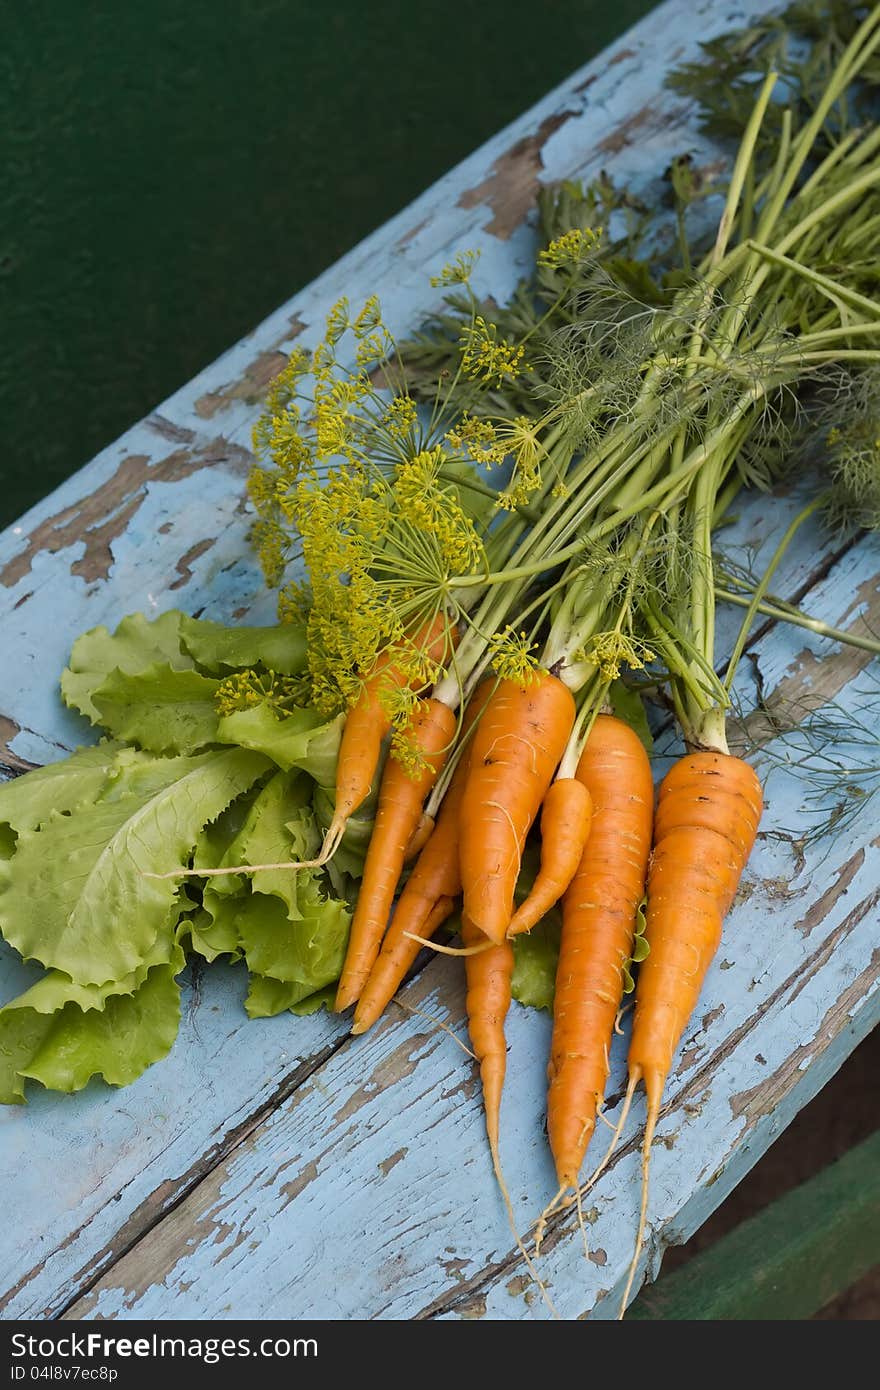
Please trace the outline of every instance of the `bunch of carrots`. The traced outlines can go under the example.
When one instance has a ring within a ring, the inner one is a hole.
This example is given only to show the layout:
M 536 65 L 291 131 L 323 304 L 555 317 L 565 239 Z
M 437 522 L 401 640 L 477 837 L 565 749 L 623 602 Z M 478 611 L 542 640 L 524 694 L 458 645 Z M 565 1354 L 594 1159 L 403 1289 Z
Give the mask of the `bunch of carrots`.
M 859 25 L 811 110 L 784 109 L 775 160 L 758 159 L 776 78 L 764 81 L 742 137 L 715 234 L 698 258 L 678 244 L 677 279 L 659 305 L 641 303 L 621 281 L 618 253 L 603 227 L 568 226 L 537 257 L 539 313 L 521 337 L 502 337 L 469 290 L 472 258 L 462 257 L 440 276 L 461 319 L 424 419 L 409 392 L 395 343 L 372 300 L 355 320 L 342 302 L 310 367 L 300 356 L 280 379 L 256 440 L 267 460 L 251 483 L 266 571 L 277 581 L 292 558 L 304 561 L 312 590 L 287 583 L 281 611 L 307 613 L 317 700 L 347 709 L 336 773 L 335 810 L 316 864 L 330 862 L 352 818 L 378 784 L 378 799 L 336 1002 L 360 1035 L 380 1017 L 424 947 L 460 907 L 469 1032 L 480 1069 L 490 1150 L 500 1182 L 499 1131 L 515 941 L 561 902 L 562 925 L 548 1074 L 548 1135 L 559 1185 L 541 1220 L 581 1195 L 584 1159 L 603 1102 L 611 1041 L 643 912 L 648 951 L 638 971 L 622 1126 L 639 1082 L 647 1094 L 641 1221 L 623 1306 L 631 1290 L 646 1220 L 651 1142 L 676 1049 L 698 997 L 759 828 L 763 792 L 752 766 L 728 750 L 725 729 L 737 664 L 786 546 L 807 516 L 841 502 L 822 489 L 793 523 L 752 593 L 727 671 L 716 674 L 713 534 L 740 488 L 756 481 L 767 435 L 832 378 L 839 409 L 851 381 L 880 364 L 880 307 L 871 290 L 880 216 L 880 128 L 839 129 L 840 112 L 880 47 L 880 7 Z M 635 730 L 613 712 L 613 690 L 622 673 L 667 686 L 687 747 L 655 793 L 648 755 Z M 540 869 L 524 901 L 514 900 L 527 837 L 540 825 Z M 356 368 L 341 369 L 335 346 L 350 328 L 358 340 Z M 506 467 L 504 486 L 493 486 L 487 466 Z M 792 608 L 775 616 L 810 621 Z

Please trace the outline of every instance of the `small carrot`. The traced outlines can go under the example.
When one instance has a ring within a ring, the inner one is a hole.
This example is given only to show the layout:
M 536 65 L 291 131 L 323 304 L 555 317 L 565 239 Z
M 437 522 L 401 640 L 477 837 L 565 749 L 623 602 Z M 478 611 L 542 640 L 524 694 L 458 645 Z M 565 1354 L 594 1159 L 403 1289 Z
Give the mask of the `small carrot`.
M 647 1094 L 647 1114 L 642 1153 L 642 1196 L 636 1246 L 621 1307 L 622 1318 L 633 1283 L 646 1226 L 651 1145 L 673 1056 L 700 993 L 705 976 L 720 943 L 723 920 L 730 907 L 754 842 L 763 806 L 762 789 L 753 768 L 740 759 L 718 750 L 688 753 L 675 764 L 661 785 L 655 823 L 655 841 L 648 883 L 646 936 L 650 951 L 638 975 L 632 1038 L 629 1049 L 626 1108 L 640 1079 Z
M 480 1072 L 487 1134 L 493 1166 L 513 1236 L 531 1275 L 552 1315 L 558 1317 L 556 1309 L 517 1230 L 515 1215 L 500 1161 L 500 1114 L 507 1055 L 504 1025 L 511 1001 L 514 955 L 511 943 L 505 940 L 465 957 L 467 986 L 466 1007 L 469 1035 Z M 466 948 L 478 948 L 486 943 L 484 935 L 464 916 L 460 935 Z
M 575 774 L 591 794 L 594 810 L 591 830 L 578 870 L 563 900 L 563 921 L 555 990 L 547 1109 L 549 1141 L 560 1185 L 553 1207 L 569 1189 L 577 1189 L 579 1172 L 595 1123 L 608 1076 L 608 1050 L 623 989 L 623 969 L 630 958 L 638 908 L 643 898 L 650 854 L 654 791 L 649 761 L 642 743 L 630 727 L 612 715 L 600 714 L 594 722 Z
M 409 863 L 419 855 L 433 832 L 436 823 L 434 817 L 424 809 L 406 847 L 405 854 L 405 862 Z
M 436 781 L 454 740 L 457 724 L 456 712 L 440 701 L 429 699 L 420 702 L 410 725 L 410 737 L 424 758 L 424 766 L 415 776 L 399 762 L 393 751 L 388 757 L 380 786 L 378 805 L 351 927 L 348 948 L 336 996 L 335 1010 L 342 1011 L 357 1000 L 378 954 L 404 861 L 407 844 L 418 821 L 424 800 Z
M 511 990 L 514 956 L 511 944 L 506 940 L 490 949 L 465 957 L 467 984 L 466 1009 L 470 1039 L 480 1068 L 487 1132 L 495 1174 L 500 1178 L 499 1136 L 501 1099 L 506 1069 L 506 1048 L 504 1024 L 512 997 Z M 465 915 L 462 924 L 461 936 L 465 947 L 479 946 L 484 940 L 484 936 Z
M 333 855 L 344 833 L 349 818 L 368 796 L 379 760 L 382 741 L 392 726 L 382 700 L 383 693 L 410 685 L 410 681 L 397 664 L 400 659 L 399 648 L 391 647 L 379 657 L 371 673 L 365 679 L 360 695 L 346 717 L 337 762 L 335 782 L 336 789 L 334 815 L 326 833 L 317 863 L 323 863 Z M 443 662 L 457 639 L 444 614 L 440 614 L 412 635 L 412 645 L 417 649 L 424 650 L 431 661 Z
M 514 914 L 507 935 L 512 937 L 531 930 L 562 896 L 576 873 L 590 833 L 593 811 L 591 795 L 585 783 L 577 778 L 561 777 L 554 781 L 544 799 L 541 815 L 541 860 L 539 872 L 529 893 Z
M 465 913 L 472 923 L 496 944 L 503 941 L 514 913 L 514 895 L 525 839 L 551 783 L 575 720 L 574 698 L 563 682 L 548 672 L 541 672 L 525 687 L 510 679 L 501 680 L 488 702 L 474 738 L 469 772 L 461 807 L 460 859 Z
M 459 861 L 460 806 L 467 778 L 471 744 L 465 741 L 460 759 L 440 807 L 435 826 L 418 859 L 398 901 L 379 955 L 364 986 L 355 1011 L 352 1033 L 361 1034 L 379 1018 L 422 948 L 411 934 L 429 939 L 447 917 L 461 888 Z M 495 685 L 494 679 L 480 684 L 467 706 L 462 723 L 461 740 L 467 740 L 476 719 L 482 712 Z M 449 902 L 449 910 L 441 913 L 439 904 Z

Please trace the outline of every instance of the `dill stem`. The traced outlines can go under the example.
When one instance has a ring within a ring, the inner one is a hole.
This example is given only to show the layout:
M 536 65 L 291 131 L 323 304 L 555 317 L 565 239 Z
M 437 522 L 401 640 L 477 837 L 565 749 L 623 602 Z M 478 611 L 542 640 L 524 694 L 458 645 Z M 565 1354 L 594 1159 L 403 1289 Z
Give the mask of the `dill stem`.
M 824 496 L 814 499 L 801 510 L 789 525 L 776 548 L 753 594 L 741 624 L 728 664 L 723 683 L 725 690 L 730 693 L 735 675 L 758 607 L 766 593 L 773 575 L 801 525 L 820 508 L 824 501 Z
M 793 606 L 770 597 L 763 598 L 754 606 L 756 611 L 769 618 L 791 624 L 811 632 L 820 637 L 857 648 L 875 655 L 880 655 L 880 641 L 848 630 L 839 629 L 807 614 Z M 738 593 L 716 583 L 716 598 L 740 607 L 751 608 L 755 598 L 746 593 Z

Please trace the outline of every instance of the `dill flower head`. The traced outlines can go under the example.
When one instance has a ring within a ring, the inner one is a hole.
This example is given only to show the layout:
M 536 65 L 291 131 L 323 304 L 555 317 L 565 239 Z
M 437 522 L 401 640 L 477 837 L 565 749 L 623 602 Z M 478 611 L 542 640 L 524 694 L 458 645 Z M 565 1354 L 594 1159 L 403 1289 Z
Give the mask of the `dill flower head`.
M 527 686 L 537 679 L 542 669 L 537 658 L 535 644 L 531 642 L 526 632 L 518 632 L 509 625 L 491 637 L 489 645 L 491 653 L 491 667 L 500 678 L 515 682 L 521 686 Z
M 453 262 L 444 266 L 439 274 L 430 278 L 430 285 L 434 288 L 468 283 L 474 266 L 479 258 L 481 252 L 472 250 L 467 250 L 458 254 Z
M 644 669 L 645 665 L 655 659 L 655 654 L 639 638 L 615 629 L 594 634 L 583 653 L 583 659 L 597 667 L 604 679 L 608 681 L 617 680 L 624 666 L 634 670 Z
M 309 678 L 301 676 L 293 677 L 279 675 L 271 671 L 261 672 L 250 669 L 231 674 L 221 681 L 215 693 L 215 704 L 219 714 L 223 716 L 265 704 L 278 715 L 290 713 L 293 709 L 307 706 L 310 699 Z
M 573 228 L 557 237 L 538 253 L 537 264 L 550 269 L 559 269 L 569 265 L 577 265 L 594 249 L 600 240 L 601 232 L 589 229 Z
M 462 368 L 466 376 L 487 386 L 498 385 L 517 377 L 523 364 L 524 349 L 499 336 L 497 327 L 478 314 L 471 323 L 464 325 L 460 341 Z
M 420 453 L 397 466 L 393 494 L 399 516 L 425 538 L 433 542 L 441 570 L 460 575 L 473 572 L 485 563 L 484 548 L 473 523 L 462 508 L 454 488 L 441 482 L 441 470 L 448 459 L 442 448 L 438 446 Z

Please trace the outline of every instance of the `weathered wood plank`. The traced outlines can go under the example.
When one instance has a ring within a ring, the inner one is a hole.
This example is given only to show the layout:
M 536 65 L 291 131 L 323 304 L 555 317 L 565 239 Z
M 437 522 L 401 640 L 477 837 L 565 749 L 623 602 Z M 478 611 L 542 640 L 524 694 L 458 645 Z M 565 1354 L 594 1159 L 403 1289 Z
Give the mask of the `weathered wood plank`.
M 339 293 L 378 290 L 394 325 L 410 328 L 427 301 L 427 276 L 459 248 L 482 245 L 481 286 L 503 297 L 522 271 L 531 233 L 520 224 L 538 179 L 593 172 L 605 166 L 641 182 L 657 180 L 671 157 L 687 145 L 699 159 L 716 157 L 688 126 L 688 107 L 659 88 L 668 64 L 695 51 L 696 41 L 768 7 L 760 0 L 723 7 L 672 0 L 606 55 L 575 75 L 292 301 L 0 537 L 0 634 L 16 660 L 4 664 L 0 692 L 0 762 L 53 759 L 92 733 L 57 701 L 57 677 L 76 632 L 100 622 L 112 625 L 134 608 L 156 613 L 173 604 L 223 617 L 265 620 L 272 606 L 247 551 L 242 493 L 249 433 L 260 391 L 294 338 L 310 341 L 323 314 Z M 38 1097 L 26 1112 L 4 1112 L 4 1189 L 21 1214 L 1 1235 L 5 1316 L 52 1315 L 146 1230 L 275 1103 L 327 1056 L 343 1036 L 339 1023 L 322 1018 L 245 1025 L 236 975 L 212 966 L 197 1010 L 188 1010 L 172 1057 L 120 1094 L 94 1086 L 76 1098 Z M 819 563 L 816 549 L 804 547 L 779 582 L 789 596 L 808 584 Z M 767 537 L 757 512 L 742 526 Z M 471 1133 L 478 1144 L 478 1107 L 474 1099 Z M 18 989 L 12 966 L 5 977 L 9 995 Z M 642 103 L 634 124 L 632 90 Z
M 811 1316 L 873 1268 L 880 1257 L 880 1131 L 821 1172 L 765 1208 L 638 1299 L 629 1314 L 633 1320 L 802 1320 Z
M 492 1182 L 470 1064 L 419 1016 L 387 1019 L 378 1032 L 348 1043 L 281 1105 L 71 1311 L 70 1317 L 154 1317 L 171 1307 L 190 1316 L 385 1318 L 543 1316 L 516 1257 Z M 674 1066 L 655 1150 L 650 1242 L 641 1264 L 656 1271 L 664 1245 L 687 1239 L 840 1064 L 880 1016 L 880 950 L 876 935 L 880 888 L 880 839 L 872 816 L 850 822 L 806 853 L 783 832 L 798 823 L 806 787 L 790 770 L 776 769 L 769 778 L 767 819 L 722 943 Z M 542 1264 L 562 1316 L 615 1316 L 637 1220 L 639 1102 L 619 1151 L 590 1198 L 592 1264 L 584 1265 L 577 1228 L 569 1214 L 552 1221 Z M 554 1189 L 542 1124 L 549 1021 L 515 1006 L 509 1022 L 509 1075 L 502 1122 L 505 1174 L 524 1227 Z M 844 708 L 861 705 L 861 658 L 789 628 L 770 632 L 757 648 L 768 693 L 784 688 L 790 701 L 811 696 L 817 671 Z M 871 540 L 849 552 L 810 595 L 816 613 L 833 622 L 875 621 L 880 611 L 880 545 Z M 461 1003 L 450 961 L 429 966 L 404 999 L 460 1029 Z M 613 1050 L 612 1098 L 623 1090 L 624 1039 Z

